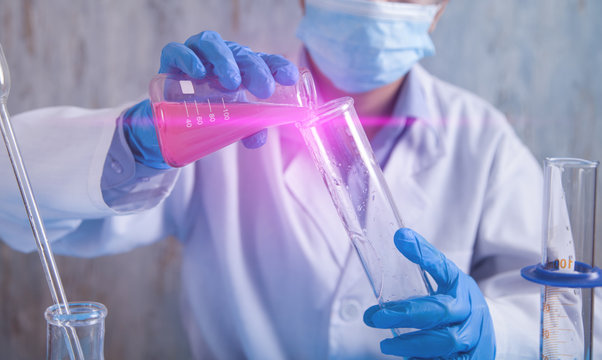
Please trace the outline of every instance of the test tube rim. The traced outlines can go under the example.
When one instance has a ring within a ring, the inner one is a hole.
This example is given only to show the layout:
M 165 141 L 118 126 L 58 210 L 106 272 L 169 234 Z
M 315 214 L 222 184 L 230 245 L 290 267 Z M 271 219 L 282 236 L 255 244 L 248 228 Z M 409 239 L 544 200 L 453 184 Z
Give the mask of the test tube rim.
M 333 118 L 337 117 L 353 108 L 354 99 L 350 97 L 342 97 L 330 101 L 318 107 L 317 110 L 307 121 L 298 123 L 299 128 L 307 128 L 314 127 L 322 123 L 329 121 Z
M 572 168 L 597 168 L 599 165 L 599 161 L 595 161 L 587 160 L 579 158 L 563 157 L 546 157 L 545 160 L 545 164 L 548 166 Z
M 104 320 L 108 313 L 106 306 L 102 303 L 90 301 L 75 301 L 69 303 L 70 314 L 58 312 L 59 307 L 64 308 L 63 304 L 59 305 L 55 304 L 48 307 L 45 312 L 44 315 L 48 323 L 57 326 L 62 326 L 66 325 L 75 326 L 86 326 L 93 325 Z M 81 309 L 90 309 L 86 312 L 80 312 Z

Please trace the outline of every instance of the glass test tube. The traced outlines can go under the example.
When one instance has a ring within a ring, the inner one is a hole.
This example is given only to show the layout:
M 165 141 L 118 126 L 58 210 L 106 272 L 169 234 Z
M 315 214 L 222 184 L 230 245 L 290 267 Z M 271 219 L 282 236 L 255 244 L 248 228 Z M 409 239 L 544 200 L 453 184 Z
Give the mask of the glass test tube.
M 298 125 L 315 163 L 319 170 L 350 238 L 359 256 L 379 303 L 401 300 L 417 296 L 429 295 L 428 283 L 422 270 L 402 255 L 394 246 L 394 233 L 403 226 L 380 167 L 377 163 L 365 133 L 360 123 L 351 98 L 345 97 L 330 102 L 317 109 L 315 116 L 312 120 Z M 393 330 L 397 335 L 405 331 Z
M 67 334 L 67 329 L 73 329 L 76 333 L 80 343 L 83 359 L 88 360 L 104 360 L 104 341 L 105 327 L 104 323 L 107 315 L 107 309 L 103 304 L 95 302 L 69 302 L 70 313 L 66 313 L 59 305 L 50 306 L 45 313 L 45 317 L 47 321 L 47 360 L 71 360 L 72 356 L 69 344 L 66 340 Z
M 540 351 L 542 359 L 590 359 L 592 355 L 593 305 L 593 285 L 589 278 L 594 266 L 594 241 L 597 162 L 568 158 L 547 158 L 545 162 L 544 171 L 545 181 L 544 185 L 543 232 L 543 254 L 541 267 L 549 272 L 548 277 L 558 277 L 542 288 L 542 303 Z

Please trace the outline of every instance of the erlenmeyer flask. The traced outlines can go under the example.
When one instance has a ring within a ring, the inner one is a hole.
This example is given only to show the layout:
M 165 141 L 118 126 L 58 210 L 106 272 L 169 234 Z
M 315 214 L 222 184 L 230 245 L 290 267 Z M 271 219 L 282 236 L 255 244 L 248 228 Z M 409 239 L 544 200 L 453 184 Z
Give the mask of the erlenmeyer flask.
M 103 304 L 95 302 L 69 302 L 69 313 L 65 313 L 64 306 L 61 312 L 58 305 L 50 306 L 45 312 L 45 317 L 47 321 L 47 360 L 72 360 L 73 354 L 69 345 L 68 332 L 74 330 L 77 334 L 85 360 L 104 360 L 104 338 L 105 328 L 104 323 L 107 313 L 107 309 Z
M 154 116 L 154 122 L 162 154 L 166 162 L 173 167 L 180 167 L 266 128 L 302 121 L 309 116 L 309 112 L 316 98 L 313 80 L 308 70 L 301 70 L 298 83 L 292 86 L 276 85 L 273 95 L 265 99 L 258 98 L 241 86 L 235 90 L 224 89 L 215 78 L 192 79 L 184 75 L 160 74 L 154 77 L 149 87 Z

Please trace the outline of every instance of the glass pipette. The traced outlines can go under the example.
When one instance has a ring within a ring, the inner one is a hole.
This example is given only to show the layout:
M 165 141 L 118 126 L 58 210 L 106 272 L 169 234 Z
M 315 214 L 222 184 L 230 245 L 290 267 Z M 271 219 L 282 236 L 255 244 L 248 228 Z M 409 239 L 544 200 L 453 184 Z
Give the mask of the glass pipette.
M 21 155 L 11 124 L 7 107 L 7 100 L 10 89 L 10 75 L 7 62 L 1 44 L 0 46 L 0 127 L 10 160 L 19 188 L 25 208 L 34 236 L 44 272 L 54 303 L 68 314 L 70 311 L 59 273 L 47 238 L 45 230 Z M 69 342 L 68 346 L 71 350 L 71 359 L 84 360 L 83 353 L 75 329 L 70 326 L 66 326 L 67 338 Z

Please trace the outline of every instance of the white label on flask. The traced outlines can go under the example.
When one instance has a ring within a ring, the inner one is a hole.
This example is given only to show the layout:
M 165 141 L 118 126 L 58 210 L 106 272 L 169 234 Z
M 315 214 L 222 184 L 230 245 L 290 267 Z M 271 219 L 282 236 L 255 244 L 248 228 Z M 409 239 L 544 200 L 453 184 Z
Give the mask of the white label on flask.
M 179 80 L 181 90 L 183 94 L 194 94 L 194 89 L 191 81 L 187 80 L 181 80 L 180 82 Z

